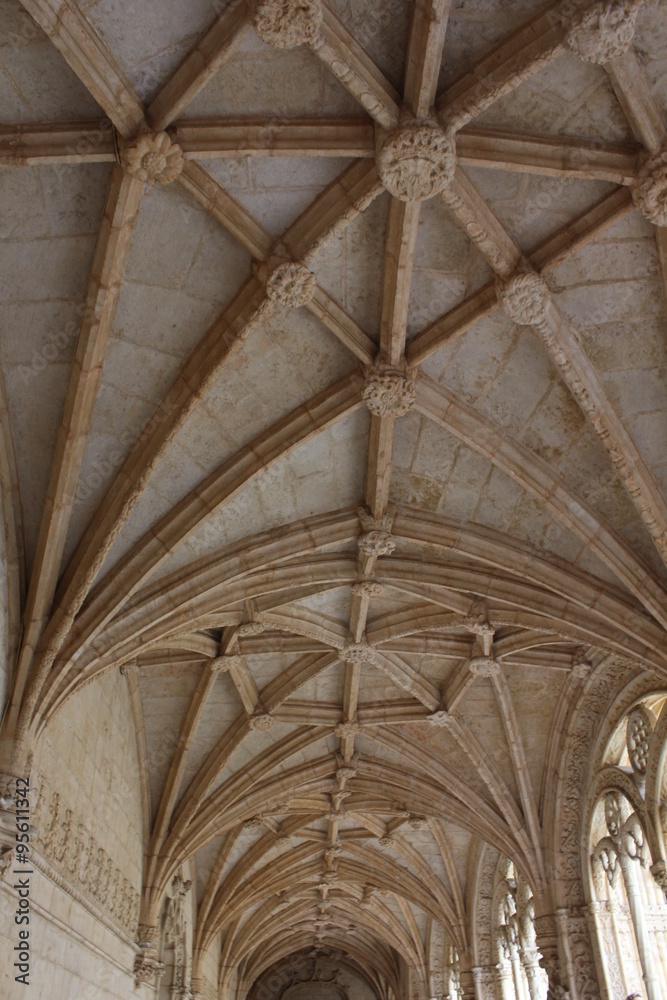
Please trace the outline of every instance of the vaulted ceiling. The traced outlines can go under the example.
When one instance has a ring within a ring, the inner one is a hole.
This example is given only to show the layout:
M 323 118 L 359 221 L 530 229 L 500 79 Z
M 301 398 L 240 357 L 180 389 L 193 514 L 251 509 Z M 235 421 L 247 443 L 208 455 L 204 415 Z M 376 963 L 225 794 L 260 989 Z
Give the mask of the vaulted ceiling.
M 147 861 L 144 921 L 179 864 L 195 859 L 199 950 L 219 942 L 224 976 L 238 968 L 248 986 L 273 962 L 315 944 L 332 946 L 384 984 L 396 984 L 398 954 L 421 975 L 432 922 L 442 923 L 461 952 L 467 951 L 478 861 L 487 843 L 513 859 L 538 892 L 547 892 L 546 829 L 567 712 L 593 668 L 616 656 L 667 677 L 667 392 L 667 224 L 663 110 L 667 101 L 667 18 L 659 3 L 544 3 L 540 0 L 327 0 L 264 0 L 255 5 L 112 0 L 2 0 L 0 172 L 4 494 L 15 580 L 10 602 L 18 667 L 10 726 L 26 746 L 69 695 L 101 672 L 122 665 L 131 689 L 144 769 Z

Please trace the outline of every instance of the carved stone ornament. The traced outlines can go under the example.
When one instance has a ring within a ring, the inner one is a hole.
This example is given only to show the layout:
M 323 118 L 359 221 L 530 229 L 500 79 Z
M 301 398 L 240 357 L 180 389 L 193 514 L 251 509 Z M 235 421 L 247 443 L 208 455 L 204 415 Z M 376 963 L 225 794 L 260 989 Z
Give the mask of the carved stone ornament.
M 260 621 L 254 621 L 246 623 L 240 625 L 237 630 L 237 635 L 242 638 L 254 636 L 262 634 L 265 630 L 265 625 Z
M 366 642 L 362 642 L 345 645 L 340 652 L 340 658 L 345 662 L 350 662 L 373 663 L 377 662 L 378 656 L 377 649 Z
M 142 135 L 122 150 L 121 159 L 127 172 L 141 181 L 151 184 L 168 184 L 174 181 L 182 172 L 184 161 L 181 147 L 171 139 L 165 131 L 152 135 Z
M 637 183 L 632 192 L 635 204 L 639 211 L 651 222 L 657 226 L 667 226 L 667 149 L 663 149 L 660 153 L 647 157 L 640 168 L 637 179 Z
M 244 829 L 254 829 L 262 827 L 265 825 L 265 818 L 259 815 L 250 818 L 244 822 Z
M 593 668 L 591 661 L 588 658 L 584 649 L 579 649 L 573 654 L 572 661 L 572 672 L 574 676 L 582 680 L 586 679 L 590 674 Z
M 385 188 L 394 196 L 402 201 L 413 202 L 431 198 L 446 188 L 452 181 L 456 165 L 456 148 L 453 134 L 446 132 L 437 124 L 427 121 L 415 121 L 400 126 L 390 133 L 380 134 L 377 144 L 376 159 L 379 176 Z
M 135 987 L 137 988 L 144 984 L 150 984 L 154 981 L 155 977 L 162 974 L 164 970 L 164 964 L 159 961 L 156 952 L 152 950 L 149 952 L 142 952 L 136 956 L 134 969 Z
M 371 530 L 360 535 L 358 539 L 358 546 L 361 552 L 368 556 L 375 556 L 390 555 L 395 550 L 396 544 L 389 532 L 382 530 Z
M 438 728 L 444 728 L 449 726 L 451 722 L 451 715 L 445 710 L 438 710 L 427 717 L 427 721 Z
M 266 713 L 259 713 L 259 714 L 252 716 L 249 720 L 250 729 L 254 731 L 267 731 L 273 726 L 274 720 L 270 714 Z
M 381 365 L 369 371 L 363 395 L 363 399 L 371 413 L 377 416 L 391 415 L 396 417 L 405 416 L 413 406 L 415 401 L 415 378 L 412 372 Z
M 667 862 L 663 860 L 659 860 L 651 866 L 650 871 L 656 882 L 667 896 Z
M 289 49 L 314 41 L 318 36 L 323 14 L 320 0 L 253 0 L 253 24 L 258 35 L 265 43 L 276 47 Z
M 472 675 L 476 678 L 491 678 L 497 676 L 501 670 L 501 664 L 491 656 L 473 657 L 469 662 L 469 667 Z
M 365 581 L 353 585 L 351 589 L 352 594 L 356 596 L 367 597 L 381 596 L 384 592 L 384 587 L 382 584 L 370 581 Z
M 497 282 L 497 290 L 498 300 L 508 316 L 512 321 L 520 325 L 539 325 L 545 321 L 551 302 L 551 293 L 547 284 L 542 277 L 533 272 L 515 274 L 510 280 Z
M 647 770 L 650 747 L 650 742 L 653 729 L 651 718 L 645 708 L 641 705 L 637 705 L 631 712 L 628 718 L 626 738 L 626 744 L 632 769 L 639 775 L 645 775 Z
M 266 290 L 268 298 L 283 305 L 295 308 L 302 306 L 311 301 L 316 288 L 316 277 L 303 263 L 290 261 L 279 265 L 270 275 L 267 281 Z
M 359 733 L 359 727 L 358 723 L 350 722 L 344 722 L 337 725 L 335 730 L 335 734 L 338 738 L 343 739 L 355 736 Z
M 469 614 L 464 617 L 463 622 L 465 628 L 473 634 L 481 636 L 489 636 L 493 637 L 495 633 L 495 628 L 489 621 L 486 605 L 483 600 L 476 600 L 473 605 Z
M 620 56 L 630 47 L 634 36 L 636 18 L 644 0 L 602 0 L 582 9 L 580 2 L 572 1 L 563 5 L 562 22 L 566 32 L 565 39 L 567 45 L 575 54 L 585 61 L 601 64 Z

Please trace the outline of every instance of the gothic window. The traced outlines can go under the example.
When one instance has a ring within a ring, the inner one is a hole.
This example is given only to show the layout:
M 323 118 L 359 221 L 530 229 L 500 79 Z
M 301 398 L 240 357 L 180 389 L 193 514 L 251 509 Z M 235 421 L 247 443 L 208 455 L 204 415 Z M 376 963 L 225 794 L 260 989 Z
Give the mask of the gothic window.
M 662 888 L 664 865 L 658 855 L 665 830 L 655 830 L 653 844 L 649 840 L 650 825 L 656 819 L 661 826 L 660 802 L 662 798 L 657 765 L 662 756 L 660 730 L 656 731 L 657 719 L 666 700 L 662 697 L 649 699 L 635 706 L 626 714 L 609 743 L 598 785 L 598 801 L 592 816 L 591 840 L 592 908 L 610 1000 L 623 1000 L 630 996 L 656 1000 L 667 996 L 667 906 Z

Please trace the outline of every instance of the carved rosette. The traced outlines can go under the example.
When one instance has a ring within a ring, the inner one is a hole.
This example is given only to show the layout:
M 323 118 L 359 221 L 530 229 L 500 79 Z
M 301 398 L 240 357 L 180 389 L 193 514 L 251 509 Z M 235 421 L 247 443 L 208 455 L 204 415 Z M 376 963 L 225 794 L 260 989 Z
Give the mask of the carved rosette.
M 313 273 L 303 264 L 299 262 L 286 262 L 275 268 L 267 280 L 266 289 L 267 295 L 270 300 L 292 308 L 297 308 L 310 302 L 316 289 L 316 279 Z
M 249 725 L 251 730 L 256 731 L 267 731 L 273 726 L 274 720 L 270 714 L 266 713 L 260 713 L 253 716 L 249 720 Z
M 562 13 L 562 22 L 566 32 L 565 39 L 567 46 L 580 58 L 589 62 L 601 64 L 618 57 L 625 53 L 633 41 L 636 18 L 644 0 L 602 0 L 584 9 L 575 0 L 565 4 Z
M 383 185 L 394 197 L 407 202 L 421 201 L 433 197 L 445 189 L 452 181 L 456 165 L 455 140 L 453 134 L 446 132 L 437 124 L 427 121 L 416 121 L 399 127 L 391 132 L 379 135 L 376 151 L 376 160 L 378 172 Z
M 365 642 L 361 642 L 347 645 L 341 649 L 340 658 L 345 662 L 376 663 L 378 657 L 377 650 L 372 646 Z
M 497 294 L 499 302 L 510 319 L 519 325 L 528 325 L 539 326 L 545 321 L 551 302 L 551 292 L 546 282 L 538 274 L 531 272 L 517 274 L 506 281 L 497 281 Z
M 184 161 L 181 147 L 170 139 L 166 132 L 161 132 L 154 135 L 142 135 L 122 150 L 121 159 L 124 167 L 129 174 L 146 183 L 163 185 L 173 182 L 182 172 Z
M 635 204 L 639 211 L 651 222 L 657 226 L 667 226 L 667 149 L 663 149 L 660 153 L 646 158 L 639 171 L 636 184 L 632 192 Z
M 396 417 L 405 416 L 413 406 L 415 401 L 415 376 L 412 372 L 381 365 L 371 371 L 368 375 L 363 395 L 363 399 L 371 413 L 377 416 L 391 415 Z
M 253 0 L 253 24 L 258 35 L 265 43 L 275 47 L 289 49 L 313 42 L 318 36 L 323 14 L 320 0 Z

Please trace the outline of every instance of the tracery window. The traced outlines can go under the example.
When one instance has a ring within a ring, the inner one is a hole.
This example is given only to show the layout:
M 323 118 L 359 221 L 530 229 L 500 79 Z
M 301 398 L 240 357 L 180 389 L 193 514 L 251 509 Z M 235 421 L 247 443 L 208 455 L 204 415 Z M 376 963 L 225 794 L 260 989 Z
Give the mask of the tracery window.
M 667 997 L 667 907 L 664 890 L 664 864 L 659 856 L 664 844 L 665 818 L 661 805 L 664 800 L 664 778 L 661 774 L 665 745 L 664 727 L 657 724 L 667 702 L 663 695 L 635 705 L 624 717 L 611 739 L 598 780 L 596 804 L 591 823 L 591 868 L 593 892 L 592 914 L 595 921 L 609 1000 L 624 1000 L 631 996 L 656 1000 Z

